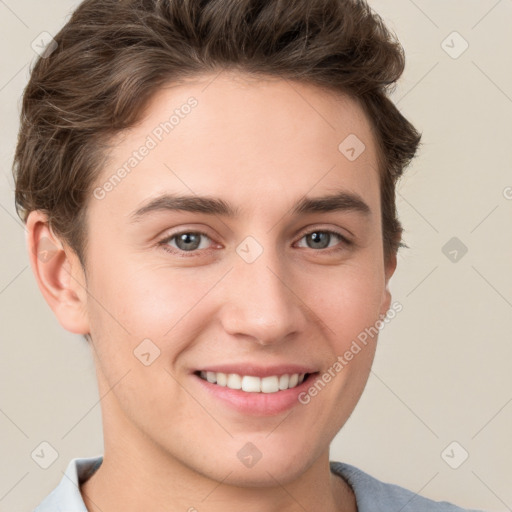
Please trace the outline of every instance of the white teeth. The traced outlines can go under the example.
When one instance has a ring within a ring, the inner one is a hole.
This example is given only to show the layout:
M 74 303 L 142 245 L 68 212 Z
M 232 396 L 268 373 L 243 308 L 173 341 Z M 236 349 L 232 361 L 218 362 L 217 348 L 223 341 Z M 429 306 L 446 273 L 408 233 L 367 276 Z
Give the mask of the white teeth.
M 226 386 L 227 384 L 227 375 L 223 373 L 217 373 L 215 377 L 216 379 L 216 384 L 222 386 Z
M 237 390 L 242 390 L 246 392 L 253 392 L 274 393 L 283 390 L 293 388 L 302 383 L 306 374 L 286 374 L 279 376 L 270 376 L 261 378 L 254 376 L 246 375 L 242 376 L 238 374 L 228 374 L 220 372 L 202 371 L 200 373 L 201 378 L 215 384 Z
M 261 390 L 261 379 L 257 377 L 253 376 L 244 376 L 242 379 L 242 390 L 248 392 L 260 392 Z
M 279 377 L 279 389 L 282 390 L 288 389 L 289 383 L 289 375 L 285 374 Z
M 227 378 L 227 387 L 231 388 L 232 389 L 238 390 L 242 388 L 242 379 L 240 375 L 236 374 L 229 374 Z
M 279 391 L 279 378 L 276 376 L 268 376 L 270 377 L 265 377 L 261 379 L 261 391 L 265 393 L 274 393 L 278 391 Z

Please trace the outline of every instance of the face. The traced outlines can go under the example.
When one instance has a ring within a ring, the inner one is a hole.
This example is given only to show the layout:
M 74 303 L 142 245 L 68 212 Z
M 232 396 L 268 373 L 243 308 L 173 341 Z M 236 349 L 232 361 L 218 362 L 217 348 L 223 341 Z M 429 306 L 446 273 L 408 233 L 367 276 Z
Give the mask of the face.
M 226 73 L 163 89 L 153 98 L 141 123 L 115 140 L 108 164 L 99 176 L 87 210 L 87 317 L 97 368 L 101 396 L 111 390 L 102 401 L 106 445 L 116 437 L 165 461 L 170 461 L 220 481 L 231 471 L 230 482 L 246 485 L 273 484 L 272 476 L 284 482 L 298 476 L 328 451 L 329 443 L 353 411 L 366 383 L 374 354 L 376 338 L 370 341 L 348 361 L 344 356 L 360 333 L 377 322 L 391 305 L 386 282 L 393 270 L 384 266 L 376 147 L 369 124 L 355 101 L 308 86 L 281 80 L 248 80 L 243 76 Z M 324 196 L 338 196 L 330 201 L 314 203 Z

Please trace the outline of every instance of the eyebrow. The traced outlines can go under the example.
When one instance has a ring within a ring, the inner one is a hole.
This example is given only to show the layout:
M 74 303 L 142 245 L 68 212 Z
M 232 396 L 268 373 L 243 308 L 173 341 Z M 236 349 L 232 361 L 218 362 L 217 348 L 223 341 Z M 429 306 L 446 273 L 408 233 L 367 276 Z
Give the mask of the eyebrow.
M 240 209 L 231 205 L 222 199 L 209 196 L 164 194 L 148 201 L 130 215 L 131 222 L 137 222 L 150 213 L 166 211 L 183 211 L 216 215 L 234 218 L 240 215 Z M 340 191 L 334 194 L 313 198 L 304 197 L 293 206 L 292 213 L 298 215 L 319 212 L 325 213 L 339 211 L 346 211 L 355 212 L 365 217 L 371 216 L 372 212 L 367 203 L 357 194 L 346 191 Z

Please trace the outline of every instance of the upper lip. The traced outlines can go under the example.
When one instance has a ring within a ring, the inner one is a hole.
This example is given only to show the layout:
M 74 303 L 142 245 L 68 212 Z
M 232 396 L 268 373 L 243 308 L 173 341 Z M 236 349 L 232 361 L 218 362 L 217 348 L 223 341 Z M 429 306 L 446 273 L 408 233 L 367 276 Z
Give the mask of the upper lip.
M 215 372 L 219 372 L 227 374 L 234 374 L 260 377 L 279 376 L 286 374 L 291 374 L 314 373 L 318 370 L 310 366 L 294 364 L 286 364 L 269 366 L 265 366 L 248 363 L 242 363 L 238 364 L 234 364 L 212 365 L 194 370 L 194 372 L 208 371 Z

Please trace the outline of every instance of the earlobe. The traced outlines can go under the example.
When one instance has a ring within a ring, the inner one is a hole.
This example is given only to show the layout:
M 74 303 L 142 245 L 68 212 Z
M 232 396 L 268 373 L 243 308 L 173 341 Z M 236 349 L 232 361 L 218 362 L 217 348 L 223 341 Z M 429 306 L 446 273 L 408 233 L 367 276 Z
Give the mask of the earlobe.
M 47 215 L 40 211 L 32 211 L 27 218 L 26 226 L 27 230 L 26 239 L 31 267 L 40 290 L 62 327 L 70 332 L 78 334 L 89 334 L 89 324 L 87 314 L 87 295 L 85 277 L 79 260 L 76 254 L 53 233 L 48 223 Z
M 389 281 L 394 273 L 396 269 L 397 265 L 397 257 L 396 253 L 393 253 L 386 262 L 385 267 L 385 288 L 383 292 L 383 297 L 381 309 L 380 313 L 382 317 L 386 316 L 391 304 L 392 297 L 389 288 Z
M 385 273 L 386 285 L 387 287 L 388 283 L 395 271 L 397 266 L 397 253 L 395 252 L 391 254 L 386 262 L 385 267 Z

